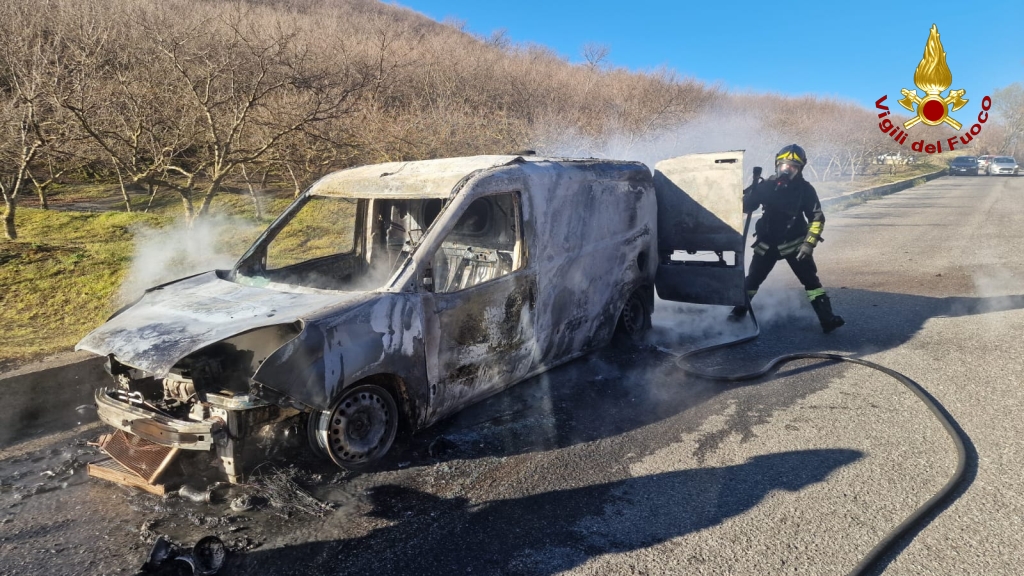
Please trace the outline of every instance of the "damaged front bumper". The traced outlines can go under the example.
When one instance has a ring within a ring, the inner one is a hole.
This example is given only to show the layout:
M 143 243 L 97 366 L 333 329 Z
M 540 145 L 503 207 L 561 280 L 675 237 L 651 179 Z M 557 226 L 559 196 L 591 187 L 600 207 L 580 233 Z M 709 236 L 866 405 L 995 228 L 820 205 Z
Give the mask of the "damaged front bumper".
M 225 423 L 223 419 L 213 418 L 197 421 L 174 419 L 157 413 L 151 410 L 126 403 L 115 397 L 116 391 L 112 388 L 102 388 L 96 391 L 95 398 L 99 419 L 109 425 L 158 444 L 187 450 L 210 451 L 214 446 L 214 435 L 224 434 Z
M 291 430 L 294 419 L 301 411 L 291 408 L 283 408 L 243 394 L 229 396 L 214 394 L 201 394 L 194 400 L 193 409 L 188 418 L 175 418 L 145 404 L 145 399 L 124 399 L 124 391 L 117 388 L 103 388 L 94 393 L 100 421 L 128 434 L 158 445 L 181 450 L 210 453 L 215 456 L 217 467 L 221 469 L 229 482 L 238 483 L 244 481 L 244 475 L 254 461 L 264 459 L 275 442 L 286 436 L 294 436 Z M 195 413 L 201 413 L 205 417 L 190 419 Z

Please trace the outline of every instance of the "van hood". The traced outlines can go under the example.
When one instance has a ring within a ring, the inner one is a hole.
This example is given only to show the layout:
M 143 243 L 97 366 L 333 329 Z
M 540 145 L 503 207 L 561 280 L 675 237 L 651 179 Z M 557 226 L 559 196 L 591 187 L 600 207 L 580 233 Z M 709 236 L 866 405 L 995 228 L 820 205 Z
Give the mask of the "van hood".
M 158 377 L 164 376 L 181 359 L 202 348 L 247 331 L 268 326 L 293 323 L 325 310 L 363 302 L 374 295 L 369 292 L 330 292 L 296 293 L 242 285 L 221 279 L 214 270 L 151 289 L 137 302 L 116 314 L 105 323 L 85 336 L 76 346 L 76 350 L 85 350 L 102 356 L 113 355 L 120 363 L 149 372 Z

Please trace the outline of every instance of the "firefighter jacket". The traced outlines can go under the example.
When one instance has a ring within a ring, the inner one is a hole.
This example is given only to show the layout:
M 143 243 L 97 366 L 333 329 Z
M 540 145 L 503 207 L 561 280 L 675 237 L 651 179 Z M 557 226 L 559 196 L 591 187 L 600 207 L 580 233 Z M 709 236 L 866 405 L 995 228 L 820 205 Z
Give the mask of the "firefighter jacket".
M 815 246 L 820 239 L 825 219 L 816 190 L 799 174 L 796 178 L 783 185 L 774 178 L 769 178 L 754 186 L 744 195 L 743 204 L 744 212 L 751 213 L 759 207 L 763 207 L 763 213 L 755 228 L 755 235 L 758 241 L 753 245 L 755 252 L 762 254 L 772 247 L 778 247 L 780 256 L 785 257 L 796 252 L 805 241 Z

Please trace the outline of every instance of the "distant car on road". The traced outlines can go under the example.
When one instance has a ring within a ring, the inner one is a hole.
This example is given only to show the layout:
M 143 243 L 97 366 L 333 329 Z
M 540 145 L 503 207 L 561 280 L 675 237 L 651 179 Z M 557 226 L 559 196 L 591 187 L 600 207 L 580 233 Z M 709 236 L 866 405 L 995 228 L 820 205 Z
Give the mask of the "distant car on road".
M 991 161 L 994 157 L 993 155 L 983 155 L 978 157 L 978 167 L 979 173 L 984 174 L 988 174 L 988 166 Z
M 979 173 L 977 156 L 961 156 L 955 158 L 950 165 L 949 171 L 950 175 L 972 175 L 977 176 Z
M 988 175 L 1018 175 L 1019 171 L 1019 167 L 1014 158 L 1007 156 L 1000 156 L 998 157 L 994 157 L 988 165 Z

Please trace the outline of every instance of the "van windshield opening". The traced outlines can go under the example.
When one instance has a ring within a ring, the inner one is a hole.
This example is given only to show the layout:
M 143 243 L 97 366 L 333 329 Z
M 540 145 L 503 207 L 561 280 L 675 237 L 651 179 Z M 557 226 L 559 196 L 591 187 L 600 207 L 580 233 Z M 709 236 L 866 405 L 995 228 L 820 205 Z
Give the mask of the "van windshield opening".
M 264 239 L 261 248 L 253 252 L 254 256 L 263 257 L 260 263 L 240 263 L 235 280 L 243 284 L 288 290 L 296 287 L 320 290 L 353 291 L 369 291 L 386 287 L 391 279 L 413 253 L 429 227 L 444 208 L 444 201 L 440 199 L 395 199 L 310 196 L 290 216 L 273 236 Z

